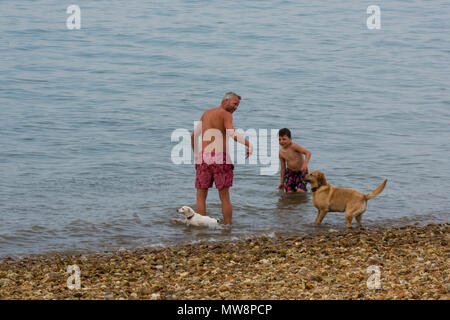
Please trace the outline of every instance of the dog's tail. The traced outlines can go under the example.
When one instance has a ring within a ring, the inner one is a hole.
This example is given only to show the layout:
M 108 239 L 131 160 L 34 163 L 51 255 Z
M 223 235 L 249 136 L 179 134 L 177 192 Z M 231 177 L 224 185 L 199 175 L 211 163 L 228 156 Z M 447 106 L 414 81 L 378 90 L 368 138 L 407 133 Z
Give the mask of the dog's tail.
M 387 179 L 385 179 L 379 186 L 370 193 L 369 194 L 365 194 L 365 198 L 368 200 L 373 198 L 375 197 L 383 191 L 387 182 Z

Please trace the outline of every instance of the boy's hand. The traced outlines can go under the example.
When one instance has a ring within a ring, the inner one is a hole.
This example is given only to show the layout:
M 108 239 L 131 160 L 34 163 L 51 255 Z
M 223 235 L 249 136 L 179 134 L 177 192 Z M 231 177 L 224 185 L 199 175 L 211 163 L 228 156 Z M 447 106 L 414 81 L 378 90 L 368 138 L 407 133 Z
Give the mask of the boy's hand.
M 303 173 L 301 174 L 305 174 L 308 170 L 308 168 L 307 164 L 303 163 L 300 169 L 300 171 Z
M 280 183 L 278 187 L 279 192 L 280 191 L 284 191 L 285 187 L 284 188 L 284 183 Z

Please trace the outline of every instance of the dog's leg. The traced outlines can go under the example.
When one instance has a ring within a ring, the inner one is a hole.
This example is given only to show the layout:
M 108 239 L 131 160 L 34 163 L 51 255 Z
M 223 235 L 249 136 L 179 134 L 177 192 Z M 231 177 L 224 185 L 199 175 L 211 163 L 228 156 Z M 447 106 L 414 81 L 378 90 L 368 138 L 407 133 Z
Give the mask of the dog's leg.
M 172 219 L 173 222 L 177 224 L 186 224 L 187 220 L 188 219 L 181 219 L 176 218 Z
M 347 211 L 345 215 L 345 216 L 347 223 L 347 228 L 351 229 L 352 227 L 352 222 L 353 216 L 350 212 L 350 215 Z
M 355 218 L 358 224 L 359 228 L 363 229 L 362 228 L 362 224 L 361 222 L 362 218 L 362 214 L 366 211 L 367 207 L 367 201 L 364 203 L 359 205 L 354 207 L 355 208 L 351 208 L 351 213 L 353 218 L 354 217 Z
M 347 205 L 345 213 L 345 217 L 347 222 L 347 228 L 352 228 L 352 218 L 353 220 L 355 210 L 354 209 L 351 205 Z
M 359 227 L 362 227 L 361 222 L 362 215 L 365 211 L 367 207 L 366 205 L 367 203 L 368 202 L 364 203 L 354 202 L 349 204 L 348 204 L 345 211 L 345 215 L 347 222 L 347 226 L 348 228 L 352 228 L 352 219 L 356 217 Z
M 358 225 L 360 229 L 363 229 L 361 221 L 362 219 L 362 214 L 360 214 L 356 216 L 356 218 Z
M 317 216 L 315 220 L 315 224 L 318 225 L 321 223 L 325 216 L 328 212 L 327 210 L 319 210 Z

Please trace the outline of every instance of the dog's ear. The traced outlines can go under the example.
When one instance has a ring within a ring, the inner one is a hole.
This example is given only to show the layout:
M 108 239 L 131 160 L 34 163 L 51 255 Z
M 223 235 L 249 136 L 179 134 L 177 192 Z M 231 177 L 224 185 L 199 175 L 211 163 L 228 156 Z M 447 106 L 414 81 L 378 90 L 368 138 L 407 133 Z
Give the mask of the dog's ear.
M 317 178 L 318 184 L 319 186 L 326 185 L 327 183 L 325 176 L 323 173 L 319 172 Z

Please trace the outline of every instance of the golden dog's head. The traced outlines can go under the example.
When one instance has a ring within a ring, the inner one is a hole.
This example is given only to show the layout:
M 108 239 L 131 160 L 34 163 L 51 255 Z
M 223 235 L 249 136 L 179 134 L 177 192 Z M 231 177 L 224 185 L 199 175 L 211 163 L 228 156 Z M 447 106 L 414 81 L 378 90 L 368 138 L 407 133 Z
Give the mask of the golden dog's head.
M 310 173 L 305 175 L 303 179 L 307 182 L 311 184 L 312 187 L 317 187 L 328 184 L 324 174 L 322 172 L 318 171 L 313 171 Z

